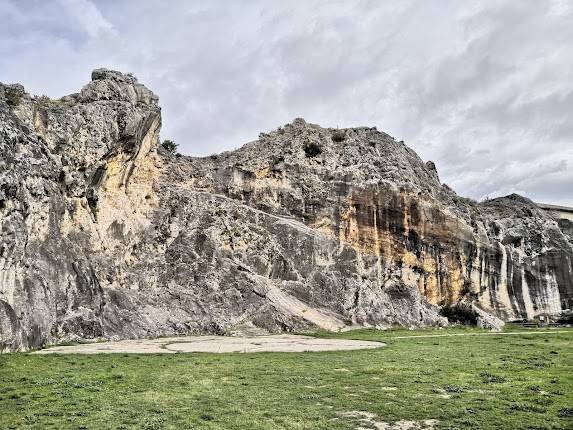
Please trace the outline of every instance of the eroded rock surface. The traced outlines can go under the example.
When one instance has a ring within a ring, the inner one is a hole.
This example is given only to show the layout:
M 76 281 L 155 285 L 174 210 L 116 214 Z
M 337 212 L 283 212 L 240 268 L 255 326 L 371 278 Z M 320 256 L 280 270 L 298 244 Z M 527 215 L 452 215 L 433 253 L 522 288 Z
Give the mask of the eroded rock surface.
M 286 331 L 320 327 L 334 331 L 351 326 L 422 326 L 447 324 L 438 307 L 466 302 L 502 319 L 529 318 L 541 312 L 557 313 L 573 304 L 573 246 L 569 234 L 551 215 L 523 197 L 514 195 L 478 204 L 462 198 L 440 182 L 435 165 L 423 162 L 410 148 L 386 134 L 367 127 L 338 130 L 323 128 L 298 119 L 234 151 L 204 158 L 175 157 L 159 146 L 161 118 L 157 97 L 132 76 L 100 68 L 81 92 L 56 100 L 30 97 L 20 85 L 0 85 L 0 349 L 20 350 L 77 338 L 126 338 L 179 334 Z

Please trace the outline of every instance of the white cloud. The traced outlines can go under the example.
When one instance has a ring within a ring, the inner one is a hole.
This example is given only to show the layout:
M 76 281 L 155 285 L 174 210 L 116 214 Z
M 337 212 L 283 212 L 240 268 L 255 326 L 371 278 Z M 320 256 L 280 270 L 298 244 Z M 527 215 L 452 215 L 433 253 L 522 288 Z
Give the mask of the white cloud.
M 568 1 L 490 2 L 446 0 L 378 1 L 219 1 L 99 0 L 63 0 L 59 3 L 30 1 L 0 2 L 0 13 L 10 17 L 0 32 L 0 81 L 22 81 L 30 91 L 58 96 L 79 90 L 93 68 L 103 66 L 132 72 L 160 96 L 164 118 L 163 136 L 175 139 L 186 153 L 201 155 L 232 148 L 299 116 L 326 126 L 375 125 L 411 145 L 423 158 L 435 160 L 442 179 L 461 194 L 479 198 L 518 191 L 536 200 L 573 205 L 573 121 L 570 114 L 573 110 L 573 9 Z
M 70 17 L 76 22 L 80 29 L 86 32 L 91 37 L 98 37 L 101 33 L 111 32 L 113 28 L 112 24 L 106 20 L 94 4 L 88 0 L 58 0 Z

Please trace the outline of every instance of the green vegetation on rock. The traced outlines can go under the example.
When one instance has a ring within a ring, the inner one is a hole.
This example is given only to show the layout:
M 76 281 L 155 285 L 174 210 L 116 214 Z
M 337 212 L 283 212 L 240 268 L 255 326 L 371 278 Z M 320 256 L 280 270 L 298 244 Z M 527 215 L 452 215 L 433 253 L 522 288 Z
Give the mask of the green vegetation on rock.
M 171 140 L 167 139 L 166 139 L 162 142 L 161 146 L 169 152 L 169 153 L 174 154 L 176 153 L 178 148 L 178 144 Z
M 13 89 L 9 88 L 5 88 L 5 98 L 8 105 L 12 107 L 15 107 L 19 105 L 21 101 L 21 94 L 17 91 Z

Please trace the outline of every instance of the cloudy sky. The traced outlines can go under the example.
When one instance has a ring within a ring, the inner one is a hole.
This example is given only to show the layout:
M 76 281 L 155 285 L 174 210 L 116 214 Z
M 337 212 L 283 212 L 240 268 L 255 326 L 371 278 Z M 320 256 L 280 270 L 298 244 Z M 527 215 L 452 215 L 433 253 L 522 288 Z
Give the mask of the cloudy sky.
M 204 155 L 236 147 L 299 116 L 327 127 L 376 126 L 413 147 L 424 160 L 434 160 L 442 179 L 461 194 L 479 199 L 517 192 L 538 201 L 573 205 L 573 0 L 470 1 L 448 0 L 295 1 L 53 0 L 0 0 L 0 82 L 20 82 L 33 94 L 57 97 L 77 91 L 87 81 L 93 68 L 106 67 L 132 73 L 159 95 L 163 111 L 163 137 L 178 141 L 183 154 Z

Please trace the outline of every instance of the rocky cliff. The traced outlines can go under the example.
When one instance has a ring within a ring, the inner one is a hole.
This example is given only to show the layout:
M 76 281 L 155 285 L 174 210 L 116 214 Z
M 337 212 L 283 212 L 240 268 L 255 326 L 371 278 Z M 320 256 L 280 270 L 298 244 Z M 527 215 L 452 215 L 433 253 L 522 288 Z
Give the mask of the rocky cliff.
M 424 163 L 409 147 L 372 127 L 332 130 L 296 120 L 234 151 L 203 158 L 174 156 L 159 146 L 161 118 L 157 97 L 132 76 L 100 68 L 81 92 L 56 100 L 29 96 L 20 85 L 0 85 L 0 350 L 22 350 L 71 339 L 151 336 L 190 333 L 229 333 L 247 330 L 283 331 L 318 327 L 333 330 L 354 326 L 422 326 L 446 324 L 439 308 L 464 303 L 503 319 L 530 318 L 541 312 L 557 313 L 573 304 L 573 244 L 554 218 L 523 197 L 513 195 L 479 204 L 460 197 L 440 182 L 433 162 Z

